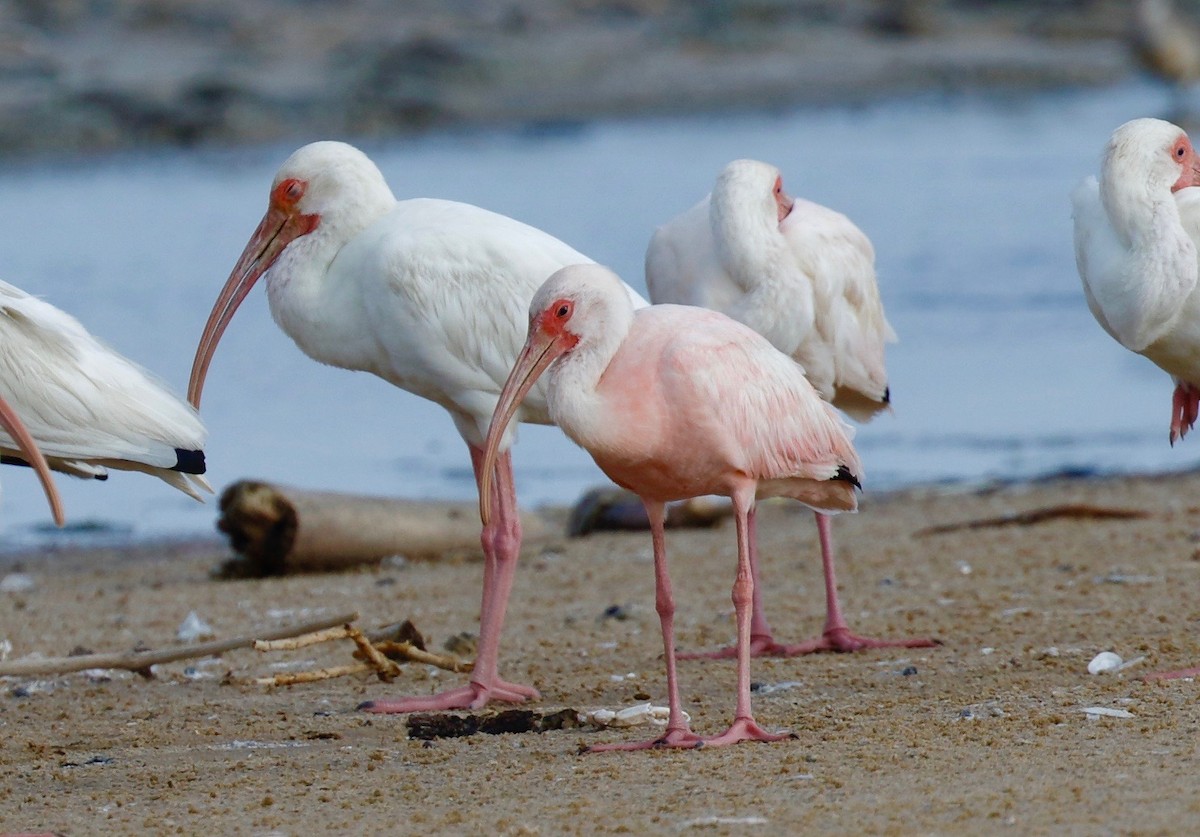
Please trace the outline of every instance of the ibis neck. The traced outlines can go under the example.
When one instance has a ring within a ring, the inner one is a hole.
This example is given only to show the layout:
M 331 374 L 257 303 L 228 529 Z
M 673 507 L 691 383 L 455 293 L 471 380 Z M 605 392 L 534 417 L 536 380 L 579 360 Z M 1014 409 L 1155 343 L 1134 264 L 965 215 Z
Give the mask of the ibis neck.
M 1101 198 L 1114 231 L 1125 246 L 1135 246 L 1166 235 L 1183 234 L 1178 207 L 1173 194 L 1168 190 L 1143 178 L 1105 176 L 1100 185 Z
M 395 207 L 396 201 L 384 185 L 384 192 L 363 199 L 355 204 L 352 212 L 323 213 L 315 231 L 291 241 L 265 275 L 265 282 L 272 316 L 283 331 L 289 335 L 306 354 L 324 363 L 358 369 L 362 360 L 347 354 L 360 342 L 361 318 L 344 314 L 361 306 L 362 279 L 351 263 L 353 258 L 337 259 L 365 230 Z
M 800 269 L 777 220 L 759 213 L 734 211 L 714 195 L 710 216 L 717 254 L 723 268 L 743 293 L 735 305 L 726 313 L 763 335 L 779 350 L 792 355 L 813 326 L 814 307 L 812 286 Z

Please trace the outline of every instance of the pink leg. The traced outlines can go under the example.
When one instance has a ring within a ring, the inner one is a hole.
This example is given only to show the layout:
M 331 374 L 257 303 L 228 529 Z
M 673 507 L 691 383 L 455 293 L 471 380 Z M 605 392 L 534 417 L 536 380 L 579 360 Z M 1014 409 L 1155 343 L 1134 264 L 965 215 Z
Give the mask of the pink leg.
M 754 609 L 751 631 L 751 655 L 783 657 L 796 656 L 822 651 L 850 652 L 868 648 L 893 647 L 931 647 L 941 644 L 932 638 L 882 639 L 859 636 L 851 632 L 841 610 L 833 558 L 830 516 L 817 513 L 816 518 L 821 549 L 826 591 L 827 615 L 823 636 L 797 644 L 784 644 L 776 641 L 767 622 L 761 601 L 754 519 L 750 514 L 751 568 L 755 584 Z M 713 653 L 680 655 L 686 657 L 729 658 L 735 656 L 736 648 L 725 648 Z
M 703 745 L 703 739 L 692 732 L 682 711 L 678 686 L 674 641 L 673 620 L 675 608 L 665 550 L 664 522 L 665 508 L 663 503 L 644 502 L 651 525 L 656 585 L 656 609 L 659 614 L 664 645 L 668 689 L 669 717 L 665 734 L 657 739 L 640 742 L 593 745 L 585 752 L 599 752 L 617 750 L 634 750 L 665 747 L 697 747 Z
M 751 559 L 753 494 L 751 490 L 748 496 L 733 496 L 737 525 L 738 547 L 738 567 L 732 595 L 737 625 L 737 704 L 733 724 L 725 733 L 704 740 L 705 746 L 722 746 L 748 740 L 775 741 L 796 737 L 789 733 L 768 733 L 759 726 L 752 715 L 750 691 L 750 643 L 755 580 L 753 576 Z
M 1173 446 L 1176 440 L 1182 440 L 1192 428 L 1200 413 L 1200 390 L 1188 383 L 1178 383 L 1174 391 L 1172 405 L 1172 418 L 1170 427 L 1169 442 Z
M 521 539 L 521 528 L 516 499 L 510 452 L 504 452 L 496 461 L 491 523 L 484 527 L 481 538 L 484 554 L 483 588 L 480 619 L 480 634 L 475 665 L 468 683 L 462 687 L 431 696 L 369 701 L 359 705 L 360 710 L 377 713 L 397 713 L 481 708 L 492 700 L 515 703 L 539 697 L 538 691 L 530 687 L 506 682 L 498 676 L 499 642 L 514 577 Z M 481 478 L 482 451 L 471 445 L 470 452 L 477 482 Z

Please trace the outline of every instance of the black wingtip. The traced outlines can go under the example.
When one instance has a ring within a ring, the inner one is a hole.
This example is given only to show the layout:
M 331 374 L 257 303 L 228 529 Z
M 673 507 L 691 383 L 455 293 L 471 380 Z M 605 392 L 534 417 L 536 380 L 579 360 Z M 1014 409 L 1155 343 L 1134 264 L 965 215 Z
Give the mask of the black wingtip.
M 840 465 L 835 475 L 829 479 L 836 480 L 846 481 L 850 483 L 856 488 L 861 489 L 861 484 L 858 478 L 844 465 Z
M 177 459 L 177 464 L 170 469 L 189 474 L 204 474 L 206 470 L 205 456 L 203 450 L 187 450 L 175 448 Z
M 885 388 L 882 399 L 882 403 L 890 405 L 891 400 L 890 391 L 890 386 Z

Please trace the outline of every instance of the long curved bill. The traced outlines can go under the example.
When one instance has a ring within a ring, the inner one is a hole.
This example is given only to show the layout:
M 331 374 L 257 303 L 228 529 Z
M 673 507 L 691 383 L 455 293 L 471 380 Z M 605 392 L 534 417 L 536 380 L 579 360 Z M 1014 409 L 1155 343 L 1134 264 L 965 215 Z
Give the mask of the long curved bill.
M 528 392 L 544 372 L 568 347 L 555 337 L 531 326 L 530 334 L 503 387 L 493 414 L 485 442 L 479 496 L 481 520 L 485 526 L 489 523 L 491 512 L 491 487 L 495 462 L 500 443 L 516 411 Z
M 36 443 L 15 412 L 4 399 L 0 397 L 0 422 L 18 446 L 22 456 L 36 472 L 48 501 L 56 524 L 60 527 L 65 524 L 65 515 L 62 502 L 48 465 Z
M 204 380 L 219 341 L 237 309 L 259 278 L 267 271 L 287 245 L 294 239 L 311 231 L 315 225 L 312 216 L 289 214 L 273 206 L 266 213 L 247 244 L 217 300 L 205 325 L 194 360 L 188 387 L 188 400 L 194 407 L 199 408 Z

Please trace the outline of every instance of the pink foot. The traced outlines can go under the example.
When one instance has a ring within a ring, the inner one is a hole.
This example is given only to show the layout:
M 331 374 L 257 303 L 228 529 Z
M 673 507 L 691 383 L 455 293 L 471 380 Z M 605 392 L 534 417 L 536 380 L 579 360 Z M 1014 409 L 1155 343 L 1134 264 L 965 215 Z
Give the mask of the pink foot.
M 798 738 L 795 734 L 790 732 L 776 733 L 769 733 L 762 729 L 753 718 L 737 718 L 729 729 L 723 734 L 703 740 L 704 746 L 708 747 L 723 746 L 744 741 L 759 741 L 770 742 Z
M 1172 447 L 1177 440 L 1182 440 L 1200 417 L 1200 390 L 1190 384 L 1184 383 L 1179 383 L 1174 391 L 1172 407 L 1172 418 L 1170 428 L 1169 440 Z
M 1200 678 L 1200 667 L 1173 671 L 1152 673 L 1145 675 L 1143 679 L 1148 681 L 1153 680 L 1164 680 L 1190 678 Z
M 750 657 L 793 657 L 818 652 L 831 652 L 848 653 L 868 648 L 901 647 L 914 648 L 939 646 L 940 641 L 930 638 L 916 638 L 892 640 L 858 636 L 846 628 L 828 630 L 820 637 L 797 644 L 777 643 L 770 634 L 752 636 L 750 646 Z M 736 658 L 737 648 L 731 646 L 712 652 L 679 653 L 681 659 L 723 659 Z
M 681 729 L 669 729 L 665 735 L 657 739 L 639 742 L 617 743 L 592 745 L 583 750 L 584 753 L 592 753 L 612 751 L 628 751 L 650 749 L 681 748 L 695 749 L 705 745 L 705 739 L 692 732 L 689 728 L 685 727 Z
M 481 708 L 492 701 L 519 703 L 540 697 L 537 690 L 529 687 L 498 680 L 489 686 L 471 681 L 462 687 L 430 696 L 368 701 L 361 704 L 356 708 L 363 711 L 380 714 L 387 714 Z

